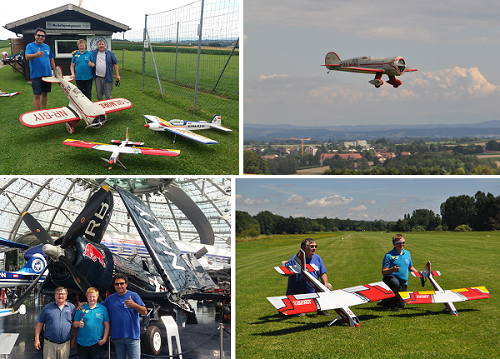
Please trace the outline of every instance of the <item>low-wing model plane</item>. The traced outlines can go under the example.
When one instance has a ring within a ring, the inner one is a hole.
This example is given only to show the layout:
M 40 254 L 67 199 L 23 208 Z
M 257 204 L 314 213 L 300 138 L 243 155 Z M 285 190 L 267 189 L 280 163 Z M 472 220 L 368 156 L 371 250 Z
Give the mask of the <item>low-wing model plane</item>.
M 266 297 L 279 312 L 285 315 L 289 315 L 312 312 L 329 310 L 333 309 L 340 315 L 327 325 L 330 326 L 339 319 L 341 318 L 351 326 L 360 327 L 359 320 L 349 307 L 352 306 L 394 297 L 392 290 L 383 282 L 379 282 L 331 291 L 309 273 L 319 270 L 315 265 L 306 264 L 305 252 L 301 249 L 295 258 L 295 265 L 291 266 L 274 267 L 281 274 L 286 276 L 302 274 L 309 283 L 316 289 L 316 293 L 312 293 L 272 297 Z
M 368 73 L 375 74 L 375 79 L 368 81 L 378 89 L 385 82 L 381 79 L 384 74 L 388 75 L 389 79 L 387 82 L 395 88 L 399 87 L 403 83 L 395 76 L 400 76 L 404 73 L 418 71 L 417 69 L 407 68 L 405 60 L 401 57 L 397 56 L 382 58 L 376 58 L 367 56 L 351 58 L 346 60 L 341 60 L 335 52 L 328 52 L 325 58 L 325 65 L 328 70 L 364 73 Z
M 101 294 L 114 292 L 113 273 L 125 273 L 128 277 L 128 289 L 139 294 L 148 307 L 149 313 L 145 318 L 149 327 L 145 334 L 149 354 L 158 355 L 161 350 L 161 332 L 156 326 L 149 326 L 149 318 L 156 316 L 159 310 L 179 310 L 187 315 L 191 322 L 196 322 L 195 312 L 187 300 L 188 296 L 214 287 L 214 283 L 192 254 L 181 254 L 173 241 L 149 207 L 132 194 L 118 187 L 116 188 L 150 255 L 153 265 L 146 269 L 142 266 L 113 254 L 101 241 L 108 225 L 113 208 L 113 196 L 108 186 L 104 186 L 93 194 L 82 211 L 77 217 L 66 233 L 54 242 L 49 234 L 33 216 L 25 211 L 22 215 L 22 219 L 39 241 L 44 243 L 43 251 L 49 258 L 48 264 L 49 274 L 43 285 L 42 290 L 50 292 L 59 286 L 64 286 L 71 292 L 85 293 L 90 286 L 96 287 Z M 16 312 L 37 283 L 37 278 L 12 306 L 12 312 Z M 211 299 L 216 301 L 218 296 L 214 294 Z
M 21 92 L 22 91 L 12 92 L 13 93 L 7 92 L 7 93 L 5 92 L 0 88 L 0 97 L 12 97 L 17 94 L 20 94 Z
M 210 122 L 202 121 L 187 121 L 176 119 L 168 121 L 162 119 L 156 116 L 148 115 L 143 115 L 149 122 L 143 126 L 155 132 L 162 131 L 168 131 L 175 134 L 173 142 L 175 143 L 176 134 L 177 135 L 205 144 L 217 144 L 218 142 L 203 136 L 197 134 L 191 131 L 198 130 L 209 129 L 213 128 L 231 133 L 232 130 L 225 127 L 221 126 L 221 115 L 215 115 Z
M 38 110 L 25 113 L 20 116 L 20 122 L 27 127 L 40 127 L 62 123 L 66 123 L 67 130 L 72 135 L 75 131 L 75 127 L 79 120 L 83 119 L 87 125 L 86 127 L 99 128 L 107 121 L 107 114 L 131 108 L 133 105 L 129 100 L 122 98 L 109 99 L 98 101 L 94 103 L 89 99 L 74 85 L 69 82 L 67 77 L 63 76 L 62 69 L 58 66 L 55 72 L 55 77 L 45 77 L 41 79 L 47 82 L 58 82 L 61 88 L 69 99 L 69 105 L 65 107 Z
M 122 153 L 140 154 L 147 155 L 172 156 L 177 156 L 180 154 L 180 150 L 168 149 L 144 148 L 145 147 L 138 148 L 135 146 L 143 146 L 145 142 L 137 142 L 129 141 L 129 130 L 127 127 L 126 141 L 114 140 L 111 141 L 112 144 L 106 144 L 94 142 L 74 140 L 75 139 L 66 139 L 62 144 L 75 147 L 87 148 L 111 152 L 113 152 L 109 159 L 101 158 L 104 161 L 110 164 L 118 164 L 126 170 L 128 170 L 119 159 Z
M 485 299 L 490 297 L 489 291 L 483 286 L 464 288 L 449 290 L 443 290 L 439 285 L 434 278 L 441 275 L 439 271 L 431 271 L 431 264 L 428 260 L 424 271 L 418 273 L 412 272 L 413 277 L 420 277 L 422 285 L 423 287 L 427 278 L 434 287 L 435 291 L 400 292 L 399 293 L 402 298 L 406 303 L 413 304 L 438 303 L 444 303 L 451 315 L 457 316 L 458 312 L 452 302 L 458 302 L 472 300 Z

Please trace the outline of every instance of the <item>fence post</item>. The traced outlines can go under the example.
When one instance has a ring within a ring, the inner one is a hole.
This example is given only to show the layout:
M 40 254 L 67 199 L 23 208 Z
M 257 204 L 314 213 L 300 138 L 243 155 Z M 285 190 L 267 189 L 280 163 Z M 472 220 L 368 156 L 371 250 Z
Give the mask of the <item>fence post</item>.
M 145 49 L 146 35 L 147 23 L 147 19 L 148 15 L 146 13 L 145 15 L 145 26 L 143 32 L 143 45 L 142 64 L 143 83 L 142 89 L 144 92 L 145 84 L 145 64 L 146 66 L 145 59 Z
M 196 110 L 197 98 L 198 87 L 199 75 L 200 60 L 201 48 L 202 33 L 203 25 L 203 18 L 204 4 L 204 0 L 202 0 L 201 5 L 201 11 L 199 29 L 198 50 L 197 66 L 196 73 L 195 91 L 194 104 L 194 110 Z

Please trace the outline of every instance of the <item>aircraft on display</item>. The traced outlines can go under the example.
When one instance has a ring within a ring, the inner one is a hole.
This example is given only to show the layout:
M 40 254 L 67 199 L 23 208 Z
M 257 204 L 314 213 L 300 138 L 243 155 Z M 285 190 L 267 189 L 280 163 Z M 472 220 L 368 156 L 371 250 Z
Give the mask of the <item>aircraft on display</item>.
M 399 87 L 403 83 L 395 76 L 400 76 L 404 73 L 418 71 L 417 69 L 407 68 L 405 60 L 402 57 L 398 56 L 382 58 L 376 58 L 367 56 L 351 58 L 346 60 L 341 60 L 335 52 L 328 52 L 325 58 L 325 66 L 329 70 L 375 74 L 375 79 L 368 81 L 378 89 L 385 82 L 381 79 L 384 74 L 388 75 L 389 79 L 387 82 L 395 88 Z
M 40 242 L 44 243 L 43 252 L 49 257 L 48 266 L 49 273 L 42 287 L 43 291 L 49 293 L 59 286 L 65 286 L 70 292 L 85 293 L 88 287 L 95 286 L 101 294 L 114 292 L 113 275 L 119 272 L 128 275 L 128 289 L 138 293 L 147 305 L 149 313 L 145 318 L 145 327 L 149 326 L 149 319 L 156 316 L 159 310 L 178 310 L 185 314 L 189 323 L 196 323 L 196 316 L 194 310 L 186 299 L 190 296 L 214 287 L 214 283 L 199 263 L 194 254 L 182 254 L 149 207 L 132 194 L 118 187 L 114 188 L 119 194 L 149 253 L 153 264 L 147 268 L 112 253 L 101 241 L 111 218 L 113 207 L 113 196 L 108 186 L 102 186 L 100 190 L 94 193 L 66 233 L 55 241 L 34 217 L 25 211 L 22 215 L 22 219 Z M 146 332 L 145 342 L 149 344 L 148 353 L 158 355 L 161 350 L 161 332 L 156 326 L 150 326 Z M 39 280 L 40 275 L 12 306 L 12 312 L 16 312 Z M 225 295 L 212 294 L 206 297 L 215 300 L 227 299 Z
M 360 327 L 359 320 L 351 310 L 349 306 L 357 305 L 393 297 L 395 296 L 391 289 L 383 282 L 379 282 L 331 291 L 310 273 L 318 270 L 317 266 L 313 264 L 306 264 L 305 252 L 301 249 L 295 257 L 293 266 L 288 266 L 274 267 L 278 272 L 285 276 L 300 274 L 315 288 L 316 293 L 299 294 L 293 295 L 273 297 L 266 297 L 281 314 L 289 315 L 328 310 L 334 310 L 340 315 L 327 325 L 330 326 L 341 318 L 351 326 Z
M 22 91 L 19 91 L 11 93 L 6 92 L 2 91 L 1 87 L 0 89 L 0 97 L 13 97 L 14 95 L 22 93 L 20 92 Z
M 106 144 L 94 142 L 74 140 L 75 139 L 66 139 L 62 144 L 75 147 L 87 148 L 111 152 L 113 152 L 109 159 L 101 158 L 104 161 L 110 164 L 118 164 L 128 171 L 128 168 L 124 166 L 119 159 L 122 153 L 165 156 L 177 156 L 180 154 L 180 150 L 168 149 L 144 148 L 138 148 L 134 146 L 143 146 L 144 142 L 135 142 L 129 141 L 129 130 L 127 127 L 126 137 L 126 141 L 114 140 L 111 141 L 112 144 Z
M 61 69 L 58 65 L 55 72 L 55 77 L 43 77 L 42 80 L 48 82 L 57 82 L 69 100 L 69 105 L 65 107 L 38 110 L 25 113 L 20 116 L 20 122 L 27 127 L 40 127 L 62 123 L 66 123 L 67 130 L 72 135 L 75 131 L 75 127 L 79 120 L 83 119 L 87 125 L 86 127 L 99 128 L 107 121 L 107 114 L 131 108 L 133 105 L 129 100 L 122 98 L 109 99 L 100 101 L 94 103 L 89 99 L 74 85 L 69 82 L 72 78 L 68 76 L 64 77 Z
M 43 255 L 39 254 L 34 254 L 22 268 L 18 271 L 12 272 L 4 271 L 0 271 L 0 288 L 8 288 L 20 286 L 29 286 L 38 276 L 40 274 L 46 270 L 47 263 Z M 45 278 L 43 275 L 40 280 L 42 283 Z
M 221 126 L 221 115 L 215 115 L 210 122 L 202 121 L 187 121 L 176 119 L 168 121 L 162 119 L 156 116 L 148 115 L 142 115 L 151 123 L 147 123 L 143 126 L 155 132 L 162 131 L 168 131 L 175 134 L 173 142 L 171 143 L 175 143 L 176 134 L 192 140 L 205 144 L 217 144 L 218 142 L 197 134 L 191 131 L 198 130 L 209 129 L 213 128 L 231 133 L 232 130 Z
M 424 271 L 418 273 L 412 272 L 413 277 L 419 277 L 423 287 L 428 278 L 436 291 L 399 292 L 400 296 L 406 303 L 413 304 L 440 303 L 444 303 L 451 315 L 457 316 L 458 312 L 452 302 L 458 302 L 472 300 L 485 299 L 490 297 L 489 291 L 483 286 L 464 288 L 449 290 L 443 290 L 439 285 L 434 278 L 441 275 L 439 271 L 431 271 L 431 264 L 428 260 Z

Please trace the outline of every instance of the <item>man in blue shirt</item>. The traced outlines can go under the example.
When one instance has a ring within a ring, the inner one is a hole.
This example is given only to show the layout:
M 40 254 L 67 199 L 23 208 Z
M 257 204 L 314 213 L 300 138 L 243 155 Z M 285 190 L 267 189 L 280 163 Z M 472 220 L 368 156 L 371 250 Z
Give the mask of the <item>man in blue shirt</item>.
M 33 102 L 35 110 L 46 109 L 47 107 L 47 93 L 51 92 L 51 84 L 46 82 L 42 81 L 42 77 L 47 76 L 52 76 L 52 71 L 55 71 L 55 65 L 54 56 L 49 46 L 44 43 L 46 35 L 46 31 L 42 28 L 37 28 L 35 31 L 35 41 L 27 45 L 25 53 L 25 58 L 29 60 L 30 74 L 34 96 Z
M 140 359 L 140 325 L 139 314 L 143 315 L 147 315 L 147 309 L 142 300 L 137 293 L 127 290 L 128 280 L 126 275 L 122 273 L 117 273 L 114 278 L 114 284 L 116 292 L 105 299 L 102 303 L 108 310 L 111 323 L 112 338 L 114 342 L 117 359 L 126 359 L 128 353 L 129 359 Z
M 413 266 L 410 252 L 404 249 L 406 242 L 402 234 L 395 234 L 392 239 L 394 247 L 391 251 L 385 254 L 382 268 L 383 280 L 391 289 L 396 296 L 380 303 L 380 304 L 389 306 L 391 310 L 397 312 L 400 308 L 404 308 L 405 301 L 399 296 L 399 291 L 406 291 L 409 272 L 410 271 L 418 272 Z
M 63 287 L 58 287 L 55 291 L 55 301 L 48 304 L 43 308 L 39 316 L 35 331 L 35 336 L 34 345 L 37 350 L 41 349 L 40 336 L 41 331 L 44 324 L 44 336 L 43 359 L 68 359 L 70 354 L 71 346 L 70 340 L 72 335 L 72 324 L 75 311 L 74 305 L 66 301 L 67 297 L 67 289 Z
M 99 40 L 97 44 L 97 50 L 92 51 L 95 63 L 94 71 L 93 71 L 95 79 L 97 100 L 99 101 L 103 99 L 103 91 L 107 99 L 112 99 L 113 79 L 113 68 L 115 69 L 117 82 L 119 83 L 120 79 L 118 64 L 116 57 L 112 51 L 106 49 L 106 45 L 104 40 Z
M 310 273 L 317 279 L 321 279 L 321 280 L 325 286 L 331 289 L 331 285 L 329 285 L 325 267 L 320 256 L 316 254 L 317 246 L 315 242 L 312 238 L 305 238 L 301 244 L 301 249 L 304 250 L 306 259 L 306 264 L 315 264 L 320 270 Z M 310 293 L 314 293 L 315 291 L 314 287 L 300 274 L 289 276 L 286 295 L 290 295 Z M 295 264 L 294 260 L 296 256 L 295 254 L 286 264 L 287 267 Z M 318 313 L 329 317 L 331 314 L 325 311 L 323 311 Z

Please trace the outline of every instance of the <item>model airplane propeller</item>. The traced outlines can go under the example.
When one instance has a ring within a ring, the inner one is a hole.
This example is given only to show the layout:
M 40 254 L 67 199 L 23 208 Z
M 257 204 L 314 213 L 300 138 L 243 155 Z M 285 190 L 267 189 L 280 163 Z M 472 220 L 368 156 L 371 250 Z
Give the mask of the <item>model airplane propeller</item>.
M 451 315 L 457 316 L 458 312 L 454 306 L 453 302 L 458 302 L 472 300 L 485 299 L 490 297 L 489 291 L 483 286 L 464 288 L 449 290 L 443 290 L 439 285 L 434 278 L 441 275 L 439 271 L 431 271 L 431 264 L 428 260 L 424 271 L 418 273 L 412 272 L 413 277 L 420 277 L 422 285 L 423 287 L 427 278 L 434 287 L 435 291 L 400 292 L 399 293 L 402 298 L 406 303 L 413 304 L 436 303 L 444 303 Z
M 221 126 L 221 115 L 215 115 L 210 122 L 200 121 L 187 121 L 176 119 L 168 121 L 162 119 L 156 116 L 147 115 L 143 115 L 148 122 L 143 126 L 155 132 L 162 131 L 168 131 L 175 134 L 173 142 L 171 143 L 175 143 L 176 134 L 177 135 L 205 144 L 217 144 L 218 142 L 203 136 L 197 134 L 191 131 L 198 130 L 209 129 L 213 128 L 231 133 L 232 130 L 225 127 Z
M 111 152 L 113 152 L 109 159 L 100 158 L 111 165 L 118 164 L 128 171 L 128 170 L 119 159 L 122 153 L 165 156 L 178 156 L 181 150 L 169 149 L 143 148 L 145 147 L 138 148 L 135 146 L 143 146 L 144 142 L 135 142 L 129 141 L 129 130 L 127 127 L 126 141 L 114 140 L 111 141 L 112 144 L 106 144 L 94 142 L 74 140 L 72 139 L 66 139 L 62 144 L 75 147 L 88 148 Z
M 403 83 L 395 76 L 400 76 L 404 73 L 418 71 L 417 69 L 411 69 L 406 67 L 406 62 L 402 57 L 398 56 L 382 58 L 376 58 L 367 56 L 351 58 L 346 60 L 341 60 L 335 52 L 328 52 L 325 58 L 325 66 L 329 70 L 375 74 L 375 79 L 368 81 L 378 89 L 385 82 L 381 79 L 384 74 L 388 75 L 389 79 L 387 82 L 395 88 L 399 87 Z
M 271 303 L 281 314 L 288 315 L 320 311 L 324 311 L 333 309 L 340 315 L 327 325 L 330 326 L 339 319 L 341 318 L 351 326 L 360 327 L 359 320 L 350 309 L 349 306 L 357 305 L 393 297 L 395 296 L 391 289 L 383 282 L 379 282 L 337 290 L 331 291 L 323 285 L 320 281 L 309 273 L 319 270 L 314 264 L 306 264 L 305 252 L 301 249 L 294 259 L 296 265 L 288 266 L 274 267 L 281 274 L 286 276 L 302 274 L 309 283 L 316 289 L 316 293 L 312 293 L 273 297 L 266 297 Z
M 72 78 L 67 76 L 63 76 L 62 69 L 58 66 L 55 72 L 55 77 L 45 77 L 41 79 L 47 82 L 57 82 L 68 98 L 69 100 L 69 105 L 65 107 L 32 111 L 21 115 L 20 120 L 22 124 L 28 127 L 40 127 L 62 123 L 66 123 L 67 130 L 72 135 L 75 131 L 75 127 L 79 120 L 83 119 L 87 125 L 86 127 L 99 128 L 107 121 L 107 114 L 131 108 L 132 104 L 129 100 L 122 98 L 109 99 L 100 101 L 94 103 L 89 99 L 74 85 L 69 82 Z

